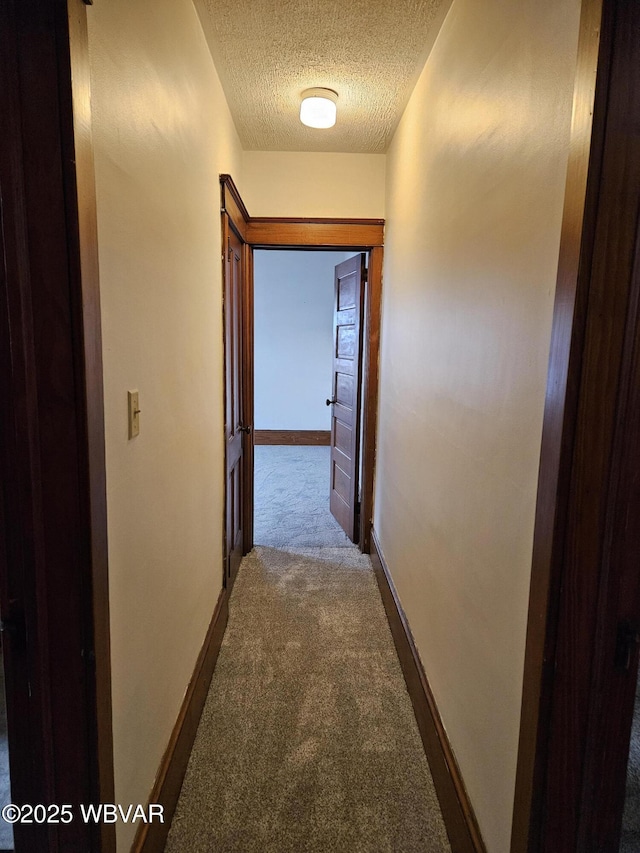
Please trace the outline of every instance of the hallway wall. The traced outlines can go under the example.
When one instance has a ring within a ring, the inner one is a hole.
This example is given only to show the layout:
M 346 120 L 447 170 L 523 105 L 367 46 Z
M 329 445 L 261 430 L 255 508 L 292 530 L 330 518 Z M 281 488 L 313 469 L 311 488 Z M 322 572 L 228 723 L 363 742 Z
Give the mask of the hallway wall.
M 567 160 L 580 5 L 579 0 L 455 0 L 402 119 L 388 155 L 381 375 L 375 525 L 490 853 L 507 853 L 510 841 L 536 491 L 547 364 Z
M 385 154 L 371 154 L 252 151 L 245 151 L 243 155 L 243 199 L 251 216 L 374 218 L 383 218 L 385 205 Z
M 116 803 L 146 803 L 173 727 L 222 585 L 223 454 L 220 191 L 218 174 L 225 171 L 240 179 L 241 150 L 226 102 L 191 0 L 111 0 L 88 8 L 91 59 L 104 353 L 109 552 Z M 140 390 L 141 435 L 127 440 L 127 392 Z M 118 823 L 118 851 L 129 851 L 135 827 Z

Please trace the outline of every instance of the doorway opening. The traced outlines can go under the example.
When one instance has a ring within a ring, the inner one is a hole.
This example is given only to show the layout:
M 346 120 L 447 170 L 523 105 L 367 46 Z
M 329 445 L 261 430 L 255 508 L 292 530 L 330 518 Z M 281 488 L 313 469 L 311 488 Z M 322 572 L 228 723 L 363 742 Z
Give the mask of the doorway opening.
M 363 553 L 370 553 L 375 458 L 384 220 L 352 219 L 255 218 L 250 216 L 230 175 L 220 175 L 224 297 L 225 409 L 225 517 L 224 584 L 228 595 L 235 581 L 242 556 L 249 553 L 253 547 L 254 479 L 254 273 L 255 252 L 259 250 L 293 249 L 349 252 L 359 259 L 360 282 L 356 287 L 348 270 L 342 270 L 340 305 L 336 304 L 335 315 L 354 313 L 347 303 L 357 297 L 360 313 L 360 326 L 357 332 L 354 325 L 339 317 L 336 329 L 333 392 L 334 420 L 344 413 L 344 387 L 340 387 L 345 372 L 338 363 L 357 352 L 361 356 L 355 373 L 351 374 L 352 409 L 361 415 L 361 424 L 351 422 L 352 449 L 351 462 L 358 462 L 352 480 L 360 482 L 360 513 L 356 513 L 357 495 L 353 501 L 353 536 Z M 356 334 L 362 338 L 362 347 L 354 347 Z M 358 392 L 360 374 L 362 378 L 361 398 Z M 334 443 L 345 447 L 339 436 Z M 365 262 L 363 253 L 368 253 L 368 268 Z
M 362 370 L 363 343 L 366 333 L 363 311 L 368 254 L 349 251 L 256 250 L 254 254 L 254 544 L 278 547 L 343 547 L 359 541 L 362 476 L 361 452 Z

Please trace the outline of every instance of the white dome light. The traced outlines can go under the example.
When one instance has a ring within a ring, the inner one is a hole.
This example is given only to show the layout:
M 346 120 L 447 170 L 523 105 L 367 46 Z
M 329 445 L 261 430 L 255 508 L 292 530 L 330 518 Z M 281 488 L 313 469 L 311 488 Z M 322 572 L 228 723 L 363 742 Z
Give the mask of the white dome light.
M 313 88 L 303 91 L 302 96 L 302 101 L 300 109 L 300 121 L 307 126 L 314 128 L 330 128 L 336 124 L 337 108 L 336 104 L 338 97 L 337 93 L 331 90 L 322 88 Z

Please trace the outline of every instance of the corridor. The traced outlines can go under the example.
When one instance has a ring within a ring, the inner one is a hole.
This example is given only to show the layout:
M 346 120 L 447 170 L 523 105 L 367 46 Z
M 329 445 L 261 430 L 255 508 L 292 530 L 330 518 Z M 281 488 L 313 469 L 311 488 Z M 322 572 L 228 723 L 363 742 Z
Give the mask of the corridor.
M 369 558 L 348 541 L 328 511 L 329 447 L 257 446 L 256 451 L 256 548 L 244 559 L 230 601 L 230 617 L 167 844 L 166 853 L 222 851 L 244 853 L 316 851 L 443 853 L 450 850 L 433 785 Z

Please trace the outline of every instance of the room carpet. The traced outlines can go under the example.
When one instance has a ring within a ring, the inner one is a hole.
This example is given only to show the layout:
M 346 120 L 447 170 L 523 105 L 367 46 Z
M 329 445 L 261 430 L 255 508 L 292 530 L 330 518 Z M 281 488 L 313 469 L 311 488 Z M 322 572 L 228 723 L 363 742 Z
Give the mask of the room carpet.
M 631 735 L 627 774 L 625 803 L 623 815 L 621 843 L 619 849 L 620 853 L 640 853 L 640 678 L 636 686 L 636 695 Z
M 322 446 L 255 446 L 255 494 L 254 541 L 259 544 L 280 548 L 336 546 L 334 547 L 354 547 L 329 511 L 330 448 Z
M 7 722 L 6 711 L 4 669 L 2 652 L 0 650 L 0 809 L 11 802 L 10 774 L 9 765 Z M 14 850 L 12 825 L 8 823 L 0 816 L 0 853 Z
M 350 543 L 336 546 L 328 518 L 320 519 L 314 489 L 290 489 L 284 455 L 315 470 L 308 482 L 324 484 L 323 512 L 328 515 L 328 451 L 313 447 L 278 453 L 281 448 L 258 448 L 256 515 L 264 511 L 261 501 L 267 469 L 271 493 L 280 492 L 279 507 L 289 493 L 297 523 L 289 526 L 291 544 L 284 541 L 280 508 L 274 520 L 276 535 L 263 516 L 253 551 L 243 560 L 230 602 L 230 617 L 168 840 L 166 853 L 384 853 L 443 853 L 450 850 L 435 791 L 369 559 Z M 314 547 L 299 544 L 312 531 Z M 324 544 L 316 536 L 321 529 L 329 531 Z M 277 548 L 263 541 L 272 537 L 282 544 Z M 304 505 L 308 497 L 312 522 Z

